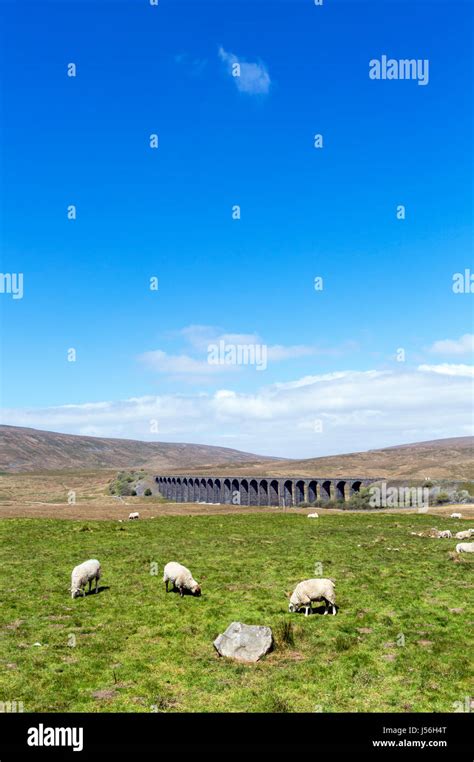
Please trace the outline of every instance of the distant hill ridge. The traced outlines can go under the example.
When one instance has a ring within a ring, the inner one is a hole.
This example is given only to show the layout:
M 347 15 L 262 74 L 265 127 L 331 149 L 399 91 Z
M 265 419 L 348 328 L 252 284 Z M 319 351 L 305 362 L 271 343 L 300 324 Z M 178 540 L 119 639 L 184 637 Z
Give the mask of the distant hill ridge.
M 97 437 L 57 433 L 29 428 L 0 425 L 0 470 L 8 472 L 119 469 L 141 468 L 159 474 L 184 473 L 234 475 L 304 476 L 345 477 L 352 475 L 392 479 L 431 479 L 474 480 L 474 437 L 455 437 L 401 445 L 347 454 L 296 460 L 266 457 L 225 447 L 183 443 L 147 442 L 136 440 Z
M 161 471 L 178 468 L 184 469 L 198 465 L 204 468 L 232 464 L 251 464 L 267 460 L 264 456 L 252 454 L 229 448 L 196 444 L 155 442 L 65 434 L 21 427 L 0 425 L 0 470 L 10 472 L 25 472 L 49 470 L 139 468 Z
M 474 480 L 474 436 L 441 439 L 345 454 L 294 460 L 275 460 L 253 465 L 250 470 L 245 464 L 238 464 L 231 469 L 225 468 L 220 471 L 220 475 L 246 475 L 287 476 L 300 476 L 305 477 L 318 476 L 331 478 L 357 476 L 368 478 L 378 478 L 412 480 L 443 479 L 457 481 Z M 211 473 L 212 469 L 205 470 L 195 467 L 193 473 Z

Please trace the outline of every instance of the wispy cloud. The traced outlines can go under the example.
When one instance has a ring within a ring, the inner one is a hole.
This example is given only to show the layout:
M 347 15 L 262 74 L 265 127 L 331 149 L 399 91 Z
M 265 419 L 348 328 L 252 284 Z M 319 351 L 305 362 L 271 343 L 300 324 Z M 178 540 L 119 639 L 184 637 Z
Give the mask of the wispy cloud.
M 432 344 L 428 351 L 438 354 L 451 355 L 457 355 L 470 354 L 474 353 L 474 334 L 464 334 L 458 339 L 446 339 L 437 341 Z
M 168 354 L 161 350 L 155 350 L 141 354 L 139 360 L 152 370 L 159 373 L 169 374 L 173 376 L 181 376 L 190 374 L 194 379 L 200 376 L 207 377 L 216 373 L 226 371 L 228 372 L 238 370 L 238 366 L 234 365 L 213 365 L 204 360 L 195 359 L 190 356 L 185 354 L 177 355 Z
M 170 354 L 161 349 L 147 351 L 139 356 L 138 360 L 152 371 L 194 382 L 204 382 L 218 374 L 255 369 L 255 364 L 224 363 L 216 364 L 209 362 L 209 354 L 211 347 L 222 346 L 226 348 L 259 348 L 265 356 L 265 365 L 289 360 L 318 355 L 339 356 L 358 348 L 357 343 L 349 341 L 336 347 L 321 347 L 313 345 L 294 345 L 266 344 L 257 333 L 233 333 L 214 326 L 198 325 L 191 325 L 170 334 L 172 338 L 180 337 L 186 345 L 186 351 L 178 354 Z
M 271 84 L 271 80 L 267 68 L 263 62 L 248 62 L 243 60 L 233 53 L 228 52 L 221 46 L 218 51 L 218 55 L 225 65 L 238 90 L 245 93 L 253 95 L 268 94 Z

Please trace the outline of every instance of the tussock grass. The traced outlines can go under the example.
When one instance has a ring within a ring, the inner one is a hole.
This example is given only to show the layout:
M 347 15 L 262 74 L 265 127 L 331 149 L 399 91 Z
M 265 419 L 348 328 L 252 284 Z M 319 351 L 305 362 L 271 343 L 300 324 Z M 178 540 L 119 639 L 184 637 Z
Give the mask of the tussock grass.
M 304 516 L 288 513 L 257 515 L 170 516 L 120 525 L 114 521 L 83 522 L 49 519 L 11 519 L 0 522 L 2 620 L 0 626 L 0 699 L 23 701 L 25 711 L 138 712 L 223 711 L 312 712 L 453 711 L 453 703 L 471 694 L 469 682 L 472 627 L 469 618 L 473 559 L 467 557 L 456 563 L 450 556 L 456 541 L 411 536 L 409 532 L 430 529 L 433 516 L 345 514 L 326 516 L 311 524 Z M 211 641 L 234 620 L 273 627 L 276 649 L 258 664 L 245 665 L 218 658 Z M 289 615 L 286 593 L 301 579 L 315 576 L 315 564 L 323 564 L 323 574 L 336 580 L 338 616 Z M 99 558 L 103 568 L 100 594 L 72 601 L 68 590 L 72 566 L 88 558 Z M 203 589 L 202 599 L 165 593 L 161 580 L 163 564 L 175 559 L 190 567 Z M 451 520 L 436 518 L 440 529 L 453 527 Z

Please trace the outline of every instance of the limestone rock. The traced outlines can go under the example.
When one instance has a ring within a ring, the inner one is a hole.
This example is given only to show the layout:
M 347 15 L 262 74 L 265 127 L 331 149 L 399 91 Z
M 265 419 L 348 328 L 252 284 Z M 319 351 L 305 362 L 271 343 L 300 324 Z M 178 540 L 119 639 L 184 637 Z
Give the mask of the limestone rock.
M 240 661 L 245 662 L 256 662 L 271 650 L 273 643 L 272 629 L 266 626 L 247 625 L 240 622 L 232 622 L 223 634 L 219 635 L 214 642 L 214 646 L 220 655 Z

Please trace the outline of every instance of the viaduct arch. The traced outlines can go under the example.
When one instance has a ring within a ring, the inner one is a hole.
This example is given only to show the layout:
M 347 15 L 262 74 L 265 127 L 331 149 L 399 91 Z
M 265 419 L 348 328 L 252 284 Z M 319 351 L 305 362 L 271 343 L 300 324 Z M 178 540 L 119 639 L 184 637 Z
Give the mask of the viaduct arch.
M 252 506 L 269 506 L 292 507 L 297 506 L 304 502 L 312 503 L 319 499 L 324 503 L 330 500 L 344 501 L 362 488 L 378 480 L 371 478 L 355 477 L 339 478 L 267 477 L 195 476 L 185 475 L 161 476 L 154 476 L 158 492 L 167 499 L 179 502 L 230 504 Z

